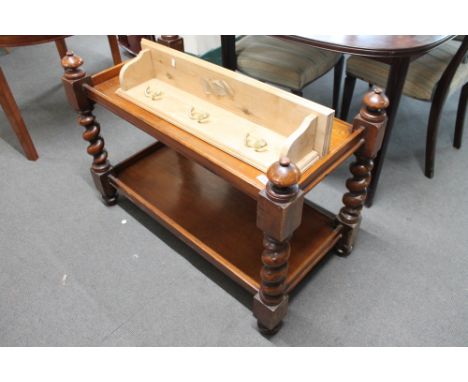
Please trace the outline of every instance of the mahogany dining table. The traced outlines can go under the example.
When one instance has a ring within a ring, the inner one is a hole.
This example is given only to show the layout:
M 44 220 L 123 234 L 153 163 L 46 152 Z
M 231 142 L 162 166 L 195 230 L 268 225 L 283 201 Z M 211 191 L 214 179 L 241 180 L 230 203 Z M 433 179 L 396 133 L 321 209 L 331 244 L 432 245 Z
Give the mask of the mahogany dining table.
M 455 35 L 283 35 L 274 37 L 297 42 L 332 51 L 367 57 L 390 64 L 390 71 L 385 91 L 390 103 L 387 110 L 388 120 L 382 147 L 375 160 L 371 183 L 369 187 L 366 203 L 368 207 L 372 205 L 377 188 L 393 126 L 398 108 L 410 62 L 433 49 L 448 40 L 452 39 Z M 223 66 L 236 70 L 235 35 L 223 35 L 221 39 L 222 45 Z
M 3 109 L 10 124 L 20 143 L 27 158 L 33 161 L 37 160 L 39 156 L 23 119 L 19 108 L 14 97 L 7 80 L 0 65 L 0 105 Z M 0 48 L 8 48 L 42 44 L 51 42 L 55 42 L 60 59 L 66 55 L 67 51 L 67 47 L 65 39 L 69 35 L 0 35 Z M 108 40 L 113 60 L 115 64 L 122 62 L 117 39 L 117 36 L 109 35 Z

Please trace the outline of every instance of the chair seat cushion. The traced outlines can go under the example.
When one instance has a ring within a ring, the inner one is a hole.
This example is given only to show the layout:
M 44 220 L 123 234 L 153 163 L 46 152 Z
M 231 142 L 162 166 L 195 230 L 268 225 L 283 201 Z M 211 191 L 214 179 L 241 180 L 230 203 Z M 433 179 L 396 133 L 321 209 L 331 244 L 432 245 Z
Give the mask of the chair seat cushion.
M 461 42 L 452 40 L 443 44 L 417 59 L 410 64 L 406 80 L 402 94 L 421 100 L 431 101 L 433 97 L 437 84 L 446 68 L 460 46 Z M 367 58 L 356 56 L 351 56 L 347 62 L 347 73 L 353 76 L 381 87 L 385 87 L 389 72 L 389 65 Z M 468 64 L 461 63 L 450 85 L 449 94 L 457 90 L 468 81 Z
M 238 70 L 250 76 L 260 80 L 280 85 L 290 89 L 299 90 L 309 83 L 323 75 L 336 65 L 340 58 L 341 54 L 328 51 L 312 47 L 304 44 L 287 41 L 282 40 L 278 38 L 267 36 L 247 36 L 236 42 L 237 66 Z

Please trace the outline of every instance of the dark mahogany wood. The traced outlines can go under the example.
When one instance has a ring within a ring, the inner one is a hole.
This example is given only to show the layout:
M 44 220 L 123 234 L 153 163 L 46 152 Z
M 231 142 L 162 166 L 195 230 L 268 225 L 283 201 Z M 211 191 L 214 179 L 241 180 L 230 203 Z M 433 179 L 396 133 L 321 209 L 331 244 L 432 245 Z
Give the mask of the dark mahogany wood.
M 452 80 L 461 62 L 465 59 L 468 49 L 468 36 L 465 37 L 460 47 L 444 72 L 436 88 L 433 98 L 430 111 L 426 141 L 425 170 L 425 174 L 428 178 L 432 178 L 434 174 L 434 166 L 436 151 L 437 136 L 440 118 L 442 109 L 445 103 Z M 457 130 L 458 126 L 454 129 Z
M 0 102 L 5 113 L 10 123 L 22 146 L 26 156 L 30 160 L 37 160 L 39 156 L 34 145 L 9 86 L 7 81 L 0 67 Z M 11 47 L 33 45 L 51 42 L 55 42 L 58 53 L 61 59 L 66 56 L 67 50 L 65 39 L 69 35 L 0 35 L 0 48 L 6 48 Z M 121 62 L 120 52 L 117 40 L 114 36 L 108 36 L 109 43 L 115 65 Z
M 116 65 L 122 62 L 122 60 L 119 46 L 117 36 L 115 35 L 108 35 L 108 40 L 114 64 Z
M 334 70 L 333 94 L 332 108 L 335 110 L 335 115 L 338 116 L 340 111 L 339 103 L 340 99 L 340 95 L 341 85 L 343 73 L 344 68 L 345 58 L 346 57 L 342 56 L 341 57 L 337 64 L 335 65 Z
M 227 68 L 231 70 L 236 70 L 237 68 L 236 42 L 234 35 L 221 35 L 222 63 L 223 67 Z
M 342 99 L 340 118 L 343 120 L 347 120 L 349 112 L 351 102 L 354 91 L 357 78 L 353 76 L 347 75 L 346 76 L 344 85 L 343 96 L 343 101 Z M 369 84 L 369 88 L 371 89 L 373 85 Z
M 198 252 L 206 259 L 229 276 L 252 294 L 256 294 L 260 288 L 261 254 L 263 250 L 262 241 L 262 232 L 256 226 L 256 216 L 257 204 L 256 200 L 235 188 L 228 182 L 217 176 L 202 166 L 158 142 L 113 167 L 111 182 L 123 194 Z M 304 205 L 301 227 L 297 229 L 291 241 L 291 246 L 294 252 L 289 262 L 289 270 L 286 282 L 286 293 L 292 290 L 315 264 L 334 246 L 340 235 L 341 227 L 336 227 L 332 213 L 326 213 L 309 203 Z
M 462 144 L 463 129 L 466 111 L 468 100 L 468 82 L 463 87 L 461 91 L 459 101 L 456 122 L 455 133 L 453 146 L 458 149 L 460 149 Z
M 468 47 L 467 36 L 464 41 L 444 72 L 436 87 L 429 116 L 426 141 L 425 168 L 425 175 L 431 179 L 434 174 L 434 168 L 438 128 L 442 109 L 445 103 L 453 76 L 466 55 Z M 382 167 L 380 164 L 385 155 L 394 119 L 396 114 L 393 110 L 399 106 L 395 104 L 395 100 L 399 102 L 404 84 L 400 81 L 405 77 L 401 72 L 391 72 L 387 85 L 389 97 L 394 100 L 391 104 L 388 111 L 389 117 L 384 145 L 376 161 L 377 165 L 373 175 L 370 192 L 370 198 L 372 198 L 372 192 L 375 191 L 378 180 Z M 343 100 L 341 118 L 346 119 L 347 117 L 356 79 L 348 73 L 346 79 Z M 402 59 L 396 59 L 393 68 L 399 71 L 399 61 Z M 403 69 L 406 74 L 407 69 L 405 60 Z
M 59 56 L 59 58 L 62 59 L 66 54 L 68 50 L 65 40 L 65 38 L 60 38 L 56 40 L 55 41 L 56 46 Z
M 0 48 L 4 48 L 22 46 L 26 46 L 46 43 L 51 42 L 55 42 L 60 58 L 65 56 L 68 49 L 65 40 L 66 37 L 70 37 L 70 35 L 0 35 Z M 116 36 L 109 35 L 108 39 L 114 63 L 117 64 L 121 62 L 121 59 L 118 42 Z
M 79 115 L 78 123 L 86 129 L 83 135 L 83 139 L 90 143 L 86 151 L 93 157 L 91 169 L 92 176 L 96 186 L 100 192 L 103 200 L 106 204 L 111 205 L 116 204 L 116 191 L 110 184 L 108 180 L 108 175 L 112 167 L 109 162 L 104 140 L 100 134 L 100 126 L 92 112 L 94 108 L 93 102 L 87 99 L 83 91 L 83 84 L 89 82 L 90 78 L 81 68 L 83 60 L 69 51 L 62 60 L 62 65 L 65 71 L 65 73 L 62 79 L 69 102 L 72 104 Z
M 365 95 L 359 115 L 354 119 L 353 128 L 366 128 L 365 143 L 356 153 L 356 161 L 349 166 L 353 177 L 347 180 L 346 185 L 349 191 L 344 195 L 343 200 L 344 206 L 340 211 L 337 217 L 337 221 L 342 224 L 344 228 L 343 235 L 336 248 L 338 253 L 343 256 L 349 255 L 354 247 L 361 220 L 361 214 L 367 195 L 367 189 L 371 180 L 371 172 L 373 168 L 373 160 L 381 147 L 384 136 L 385 126 L 387 122 L 386 111 L 389 105 L 388 99 L 383 93 L 381 89 L 377 88 Z
M 337 219 L 342 224 L 346 227 L 342 238 L 336 248 L 339 255 L 346 256 L 352 252 L 357 236 L 361 221 L 361 214 L 367 194 L 367 189 L 370 183 L 371 173 L 373 167 L 373 163 L 372 159 L 367 158 L 357 155 L 355 160 L 350 166 L 350 171 L 353 176 L 346 181 L 346 186 L 349 191 L 344 195 L 343 202 L 345 206 L 341 209 Z
M 317 47 L 333 51 L 369 57 L 386 59 L 400 57 L 414 57 L 422 55 L 446 41 L 449 40 L 455 36 L 449 35 L 301 35 L 299 36 L 276 36 L 276 37 L 309 44 Z
M 382 169 L 391 134 L 396 116 L 410 62 L 410 57 L 404 58 L 398 57 L 394 59 L 390 69 L 389 77 L 387 81 L 386 93 L 390 101 L 390 103 L 387 114 L 388 116 L 384 139 L 381 149 L 374 162 L 374 168 L 370 185 L 368 191 L 368 195 L 366 200 L 366 204 L 369 208 L 372 205 Z
M 7 47 L 26 46 L 40 44 L 49 42 L 53 42 L 59 40 L 69 37 L 68 35 L 0 35 L 0 47 L 3 48 Z
M 253 312 L 257 319 L 260 331 L 265 334 L 273 334 L 278 331 L 287 312 L 288 296 L 285 292 L 288 272 L 288 261 L 291 249 L 290 240 L 293 233 L 301 224 L 303 204 L 303 194 L 298 185 L 301 175 L 299 170 L 287 157 L 283 157 L 277 162 L 270 166 L 267 172 L 268 182 L 264 190 L 260 191 L 257 203 L 257 226 L 264 233 L 263 243 L 264 249 L 261 257 L 263 266 L 260 273 L 261 283 L 259 293 L 254 297 Z
M 372 205 L 377 188 L 394 122 L 398 107 L 409 64 L 413 60 L 454 37 L 453 35 L 354 35 L 304 35 L 300 36 L 275 36 L 279 38 L 300 42 L 324 49 L 374 58 L 390 64 L 390 73 L 386 89 L 386 93 L 390 101 L 390 106 L 387 112 L 388 120 L 382 148 L 375 160 L 375 164 L 366 202 L 368 208 Z
M 22 147 L 27 159 L 34 161 L 38 159 L 38 154 L 28 131 L 16 102 L 1 68 L 0 66 L 0 104 L 2 107 L 8 120 Z
M 157 42 L 167 46 L 174 49 L 181 51 L 184 51 L 184 45 L 183 38 L 182 38 L 178 35 L 160 35 L 162 36 L 158 37 Z
M 363 157 L 372 158 L 380 146 L 384 125 L 379 119 L 381 112 L 376 110 L 380 98 L 371 95 L 366 99 L 368 111 L 352 125 L 338 120 L 334 121 L 329 153 L 302 174 L 286 157 L 269 168 L 266 187 L 259 176 L 264 174 L 255 168 L 230 155 L 115 94 L 121 65 L 115 66 L 89 78 L 81 69 L 82 59 L 70 53 L 63 61 L 65 90 L 71 104 L 80 115 L 80 122 L 86 129 L 83 137 L 91 143 L 88 151 L 93 157 L 92 175 L 103 197 L 115 197 L 116 190 L 157 220 L 206 259 L 254 295 L 253 311 L 262 333 L 271 334 L 278 330 L 288 309 L 288 295 L 318 262 L 348 234 L 350 226 L 342 223 L 331 213 L 304 200 L 304 195 L 345 160 L 357 152 Z M 101 104 L 112 112 L 156 138 L 159 142 L 137 153 L 116 166 L 109 165 L 97 122 L 91 112 L 95 103 Z

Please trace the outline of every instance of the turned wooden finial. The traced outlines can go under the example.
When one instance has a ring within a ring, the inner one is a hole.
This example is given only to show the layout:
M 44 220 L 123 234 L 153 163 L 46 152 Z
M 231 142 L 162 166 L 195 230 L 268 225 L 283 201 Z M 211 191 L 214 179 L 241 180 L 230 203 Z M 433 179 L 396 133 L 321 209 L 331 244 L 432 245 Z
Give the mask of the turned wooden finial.
M 360 111 L 360 114 L 363 119 L 373 122 L 382 122 L 385 118 L 385 110 L 389 105 L 389 101 L 387 97 L 381 88 L 377 87 L 364 95 L 362 107 Z
M 374 158 L 381 147 L 385 131 L 385 126 L 387 118 L 386 109 L 389 105 L 389 100 L 381 88 L 375 88 L 364 95 L 362 105 L 358 115 L 353 119 L 353 130 L 361 128 L 365 128 L 365 142 L 359 151 L 362 156 L 369 158 Z
M 299 168 L 293 163 L 292 164 L 288 157 L 281 157 L 278 161 L 272 164 L 267 171 L 267 177 L 269 181 L 267 185 L 267 193 L 273 200 L 284 201 L 293 197 L 297 193 L 298 187 L 297 183 L 299 182 L 301 175 Z
M 86 76 L 86 73 L 80 69 L 81 66 L 84 62 L 82 58 L 70 51 L 68 51 L 61 61 L 62 66 L 65 71 L 64 77 L 69 80 L 77 80 L 82 78 Z

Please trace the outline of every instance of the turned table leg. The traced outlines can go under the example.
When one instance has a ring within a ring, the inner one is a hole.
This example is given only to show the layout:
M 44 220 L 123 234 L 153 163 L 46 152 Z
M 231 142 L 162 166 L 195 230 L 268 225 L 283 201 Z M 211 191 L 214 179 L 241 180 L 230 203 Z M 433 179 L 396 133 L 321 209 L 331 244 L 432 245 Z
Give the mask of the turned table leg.
M 364 96 L 362 108 L 357 116 L 353 119 L 353 130 L 360 128 L 365 128 L 364 140 L 363 144 L 356 154 L 356 161 L 350 165 L 350 170 L 353 176 L 347 180 L 346 185 L 348 191 L 343 197 L 343 202 L 344 206 L 340 211 L 337 217 L 337 222 L 343 226 L 343 231 L 341 239 L 337 242 L 336 249 L 339 255 L 346 256 L 350 254 L 354 246 L 361 221 L 361 213 L 366 200 L 369 186 L 371 182 L 371 175 L 374 165 L 373 160 L 376 156 L 382 144 L 387 119 L 385 110 L 389 104 L 388 98 L 383 93 L 381 89 L 377 88 Z
M 55 40 L 55 42 L 58 54 L 59 54 L 59 58 L 62 59 L 66 54 L 68 50 L 67 47 L 66 43 L 65 38 L 62 38 Z
M 87 98 L 82 85 L 89 84 L 90 78 L 80 68 L 83 63 L 82 59 L 71 52 L 67 52 L 66 56 L 62 60 L 62 65 L 65 70 L 65 74 L 62 78 L 67 96 L 71 104 L 79 114 L 78 123 L 86 129 L 82 136 L 89 144 L 87 151 L 94 159 L 90 168 L 93 180 L 104 201 L 107 205 L 111 205 L 115 204 L 117 200 L 117 196 L 115 188 L 110 184 L 108 176 L 112 170 L 112 166 L 108 160 L 108 154 L 105 148 L 105 144 L 104 140 L 100 134 L 100 126 L 92 112 L 94 108 L 93 102 Z
M 373 163 L 372 159 L 367 158 L 357 155 L 356 160 L 350 166 L 350 170 L 354 177 L 347 179 L 346 186 L 349 191 L 343 196 L 343 202 L 344 206 L 339 213 L 337 219 L 345 228 L 342 238 L 338 243 L 336 248 L 339 255 L 346 256 L 351 253 L 358 233 L 361 221 L 361 214 L 367 194 L 367 189 L 370 183 L 371 173 L 373 167 Z
M 33 142 L 25 124 L 20 111 L 14 98 L 10 88 L 1 68 L 0 66 L 0 104 L 4 111 L 8 120 L 22 147 L 28 160 L 35 161 L 39 157 Z
M 118 40 L 116 35 L 108 35 L 108 40 L 114 64 L 115 65 L 119 65 L 122 61 L 119 44 L 118 45 Z
M 381 145 L 381 149 L 376 156 L 374 168 L 372 172 L 371 184 L 369 185 L 368 196 L 366 200 L 366 204 L 369 208 L 372 206 L 374 197 L 377 189 L 390 137 L 396 117 L 398 108 L 402 93 L 410 62 L 410 57 L 402 57 L 400 58 L 394 58 L 390 67 L 390 71 L 386 87 L 386 91 L 391 103 L 388 108 L 388 121 L 386 125 L 383 141 Z
M 290 239 L 294 231 L 301 224 L 303 201 L 303 193 L 299 190 L 298 183 L 301 174 L 298 168 L 287 158 L 283 157 L 268 169 L 267 176 L 269 180 L 265 189 L 260 192 L 257 207 L 257 226 L 265 233 L 263 242 L 264 250 L 261 256 L 263 265 L 260 273 L 261 279 L 260 291 L 254 296 L 253 312 L 257 320 L 260 331 L 264 334 L 273 334 L 278 331 L 287 312 L 288 302 L 288 296 L 286 292 L 286 281 L 288 269 L 288 260 L 290 253 Z
M 82 138 L 90 143 L 86 152 L 93 157 L 91 172 L 95 185 L 100 192 L 104 203 L 108 205 L 113 205 L 117 202 L 116 191 L 110 184 L 108 180 L 108 175 L 112 167 L 111 166 L 107 158 L 108 154 L 104 147 L 105 147 L 104 140 L 100 134 L 100 126 L 93 114 L 92 115 L 92 110 L 87 110 L 81 111 L 78 120 L 80 125 L 86 128 Z

